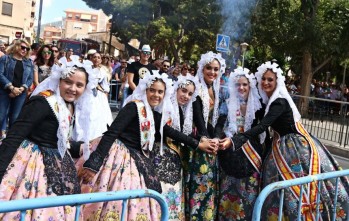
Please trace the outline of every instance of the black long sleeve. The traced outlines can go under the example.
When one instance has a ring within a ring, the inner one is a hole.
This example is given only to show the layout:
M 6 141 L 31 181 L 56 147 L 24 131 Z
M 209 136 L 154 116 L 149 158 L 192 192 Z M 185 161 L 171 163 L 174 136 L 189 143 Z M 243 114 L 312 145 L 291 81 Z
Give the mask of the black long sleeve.
M 54 117 L 53 113 L 48 103 L 45 98 L 38 96 L 32 98 L 29 102 L 24 105 L 20 114 L 17 119 L 12 126 L 7 135 L 6 139 L 4 139 L 0 148 L 1 153 L 0 156 L 0 182 L 8 166 L 16 152 L 21 143 L 26 139 L 37 129 L 38 125 L 42 123 L 49 114 L 50 114 Z M 55 133 L 52 135 L 56 137 L 57 128 L 53 128 L 51 129 L 55 129 Z M 56 138 L 55 142 L 57 142 L 57 138 Z M 50 128 L 47 128 L 48 131 Z
M 213 138 L 214 134 L 214 130 L 213 126 L 209 123 L 207 125 L 207 129 L 206 127 L 204 118 L 203 113 L 203 106 L 201 98 L 198 95 L 195 102 L 193 102 L 193 120 L 198 132 L 198 137 L 205 136 L 209 138 Z
M 102 164 L 104 159 L 107 155 L 113 143 L 116 139 L 120 138 L 121 135 L 131 123 L 133 121 L 138 121 L 137 107 L 134 102 L 129 102 L 126 106 L 122 108 L 113 122 L 106 132 L 104 134 L 99 144 L 94 152 L 90 156 L 88 160 L 84 163 L 84 167 L 88 168 L 96 172 L 98 172 Z
M 215 137 L 219 138 L 223 138 L 225 137 L 224 128 L 225 124 L 227 120 L 227 115 L 220 115 L 217 121 L 217 123 L 215 127 L 214 132 Z
M 264 116 L 260 123 L 249 130 L 243 133 L 236 134 L 232 139 L 232 140 L 236 149 L 240 147 L 250 139 L 257 137 L 260 134 L 267 130 L 269 126 L 270 126 L 282 115 L 287 108 L 287 104 L 286 106 L 285 103 L 284 99 L 277 99 L 270 105 L 268 113 Z
M 198 147 L 199 143 L 197 140 L 189 136 L 188 136 L 181 132 L 174 129 L 166 124 L 163 129 L 164 135 L 180 143 L 184 143 L 184 144 L 189 146 L 195 149 Z M 160 113 L 156 112 L 154 112 L 154 118 L 156 126 L 157 136 L 157 137 L 160 136 L 159 129 L 160 129 L 161 119 L 162 115 Z

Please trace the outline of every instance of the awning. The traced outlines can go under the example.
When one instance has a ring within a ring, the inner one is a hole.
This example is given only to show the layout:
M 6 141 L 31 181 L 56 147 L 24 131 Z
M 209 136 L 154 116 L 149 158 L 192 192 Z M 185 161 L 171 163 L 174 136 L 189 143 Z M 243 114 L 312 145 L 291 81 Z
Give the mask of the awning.
M 80 19 L 87 20 L 91 20 L 91 15 L 83 14 L 82 14 Z

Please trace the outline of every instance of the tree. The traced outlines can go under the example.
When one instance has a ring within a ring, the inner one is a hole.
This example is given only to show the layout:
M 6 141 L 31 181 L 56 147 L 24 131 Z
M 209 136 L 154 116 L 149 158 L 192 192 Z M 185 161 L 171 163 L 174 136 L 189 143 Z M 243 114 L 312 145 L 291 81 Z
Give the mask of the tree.
M 349 6 L 348 1 L 342 0 L 337 1 L 327 0 L 297 0 L 293 1 L 285 0 L 264 0 L 258 7 L 253 17 L 252 24 L 253 35 L 252 44 L 257 46 L 257 55 L 267 55 L 267 57 L 259 58 L 261 60 L 269 60 L 274 57 L 284 58 L 288 56 L 292 58 L 291 63 L 292 67 L 297 71 L 301 72 L 302 80 L 301 79 L 302 95 L 309 96 L 310 92 L 310 84 L 314 74 L 331 61 L 336 59 L 340 59 L 348 56 L 348 46 L 343 44 L 348 38 L 348 21 L 349 19 L 347 10 Z M 303 101 L 301 110 L 306 112 L 308 103 Z
M 101 1 L 89 0 L 84 0 L 88 6 L 98 9 L 101 8 L 105 13 L 113 15 L 113 31 L 121 40 L 125 45 L 132 38 L 136 38 L 142 42 L 150 43 L 155 50 L 157 55 L 161 56 L 165 54 L 169 55 L 179 62 L 180 58 L 197 60 L 200 54 L 205 52 L 214 48 L 216 35 L 220 27 L 221 19 L 219 12 L 219 5 L 211 0 L 158 0 L 154 1 L 150 0 L 105 0 Z

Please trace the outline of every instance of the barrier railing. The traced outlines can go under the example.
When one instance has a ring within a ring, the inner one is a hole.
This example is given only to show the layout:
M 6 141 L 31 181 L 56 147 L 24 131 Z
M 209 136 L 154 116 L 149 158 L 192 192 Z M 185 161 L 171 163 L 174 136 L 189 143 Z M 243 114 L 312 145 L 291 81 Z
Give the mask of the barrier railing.
M 126 191 L 106 192 L 92 193 L 60 196 L 43 198 L 40 198 L 17 200 L 2 202 L 0 202 L 0 213 L 12 212 L 16 211 L 20 211 L 20 220 L 25 220 L 26 211 L 41 208 L 45 208 L 63 206 L 76 206 L 75 220 L 79 220 L 79 216 L 81 211 L 81 205 L 89 203 L 104 202 L 120 200 L 123 200 L 123 205 L 121 217 L 123 221 L 124 220 L 127 207 L 127 202 L 129 199 L 142 198 L 148 197 L 156 200 L 160 204 L 161 210 L 161 221 L 167 221 L 169 216 L 168 211 L 168 207 L 167 203 L 165 199 L 162 195 L 155 191 L 151 190 L 124 190 Z
M 285 188 L 290 188 L 288 187 L 299 185 L 301 186 L 300 195 L 301 197 L 304 190 L 304 184 L 308 183 L 336 178 L 335 199 L 333 199 L 333 208 L 331 212 L 331 220 L 336 220 L 336 211 L 338 192 L 338 182 L 340 177 L 347 176 L 349 175 L 349 170 L 342 170 L 340 171 L 330 172 L 309 176 L 307 176 L 290 180 L 272 183 L 263 188 L 263 189 L 257 198 L 254 207 L 252 219 L 254 221 L 260 221 L 263 204 L 271 192 L 279 190 L 280 191 L 279 212 L 278 221 L 282 220 L 284 197 L 284 192 Z M 323 182 L 319 182 L 317 186 L 318 187 L 317 196 L 317 201 L 315 206 L 316 210 L 316 219 L 314 220 L 319 220 L 320 212 L 320 191 L 322 187 L 321 184 Z M 302 203 L 301 199 L 298 199 L 298 215 L 297 220 L 301 220 L 301 213 Z M 349 208 L 345 208 L 346 210 L 346 214 L 348 214 Z M 349 214 L 346 219 L 349 220 Z
M 119 109 L 121 104 L 121 101 L 119 101 L 119 91 L 121 87 L 121 82 L 115 80 L 111 80 L 110 85 L 110 90 L 108 99 L 109 103 L 109 105 L 111 108 L 113 107 L 117 109 Z
M 338 101 L 334 100 L 311 97 L 307 97 L 298 95 L 291 95 L 295 102 L 299 110 L 302 115 L 302 119 L 301 121 L 309 133 L 320 139 L 336 143 L 340 146 L 344 147 L 349 144 L 349 112 L 348 108 L 349 102 Z

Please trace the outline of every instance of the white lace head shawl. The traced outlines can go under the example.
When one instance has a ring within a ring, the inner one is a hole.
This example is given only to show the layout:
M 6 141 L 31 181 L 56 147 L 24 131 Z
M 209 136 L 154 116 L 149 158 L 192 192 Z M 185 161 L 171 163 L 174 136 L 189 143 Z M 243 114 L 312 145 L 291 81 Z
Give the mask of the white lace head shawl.
M 153 74 L 147 74 L 141 79 L 140 79 L 139 83 L 133 92 L 126 100 L 124 104 L 126 104 L 131 101 L 136 100 L 140 100 L 144 103 L 147 115 L 147 118 L 150 122 L 150 131 L 149 146 L 143 148 L 147 149 L 152 150 L 155 140 L 155 127 L 154 118 L 153 114 L 152 109 L 148 102 L 146 93 L 146 89 L 151 87 L 154 82 L 158 80 L 162 80 L 165 84 L 166 89 L 164 97 L 162 101 L 159 105 L 154 108 L 155 111 L 162 113 L 162 117 L 160 127 L 161 140 L 160 143 L 160 154 L 163 155 L 163 128 L 167 122 L 171 117 L 173 112 L 173 108 L 170 97 L 173 93 L 173 83 L 171 79 L 169 79 L 167 74 L 159 74 L 159 71 L 153 71 L 152 70 Z
M 200 85 L 196 77 L 193 76 L 189 74 L 186 76 L 179 75 L 178 79 L 174 84 L 174 92 L 172 96 L 171 97 L 171 101 L 173 105 L 172 126 L 174 128 L 179 131 L 181 131 L 180 126 L 180 121 L 179 108 L 182 108 L 183 113 L 184 117 L 184 121 L 183 128 L 182 132 L 188 136 L 191 132 L 192 134 L 193 116 L 193 109 L 192 104 L 196 99 L 197 94 L 198 96 L 198 90 Z M 185 105 L 180 107 L 178 104 L 177 97 L 177 93 L 178 89 L 185 87 L 191 84 L 193 85 L 195 89 L 190 101 Z
M 206 65 L 211 63 L 213 60 L 217 60 L 219 62 L 220 66 L 220 70 L 218 75 L 216 79 L 214 80 L 213 85 L 214 92 L 215 98 L 213 116 L 212 121 L 212 125 L 215 126 L 217 122 L 219 115 L 218 106 L 219 108 L 219 100 L 220 78 L 221 76 L 225 71 L 226 66 L 225 61 L 221 56 L 221 54 L 217 54 L 210 51 L 208 53 L 201 55 L 201 59 L 198 63 L 198 69 L 197 74 L 199 81 L 201 85 L 198 93 L 203 103 L 203 115 L 205 122 L 205 126 L 207 127 L 208 120 L 209 114 L 209 101 L 210 99 L 207 85 L 204 80 L 203 70 Z
M 75 73 L 77 69 L 76 67 L 70 67 L 54 65 L 52 69 L 51 75 L 38 85 L 34 91 L 31 96 L 37 95 L 41 92 L 48 90 L 53 91 L 56 98 L 59 110 L 59 114 L 58 119 L 59 126 L 57 132 L 57 136 L 58 140 L 57 144 L 59 152 L 62 158 L 64 157 L 66 150 L 70 148 L 68 133 L 69 135 L 69 122 L 67 122 L 68 117 L 70 113 L 63 98 L 60 96 L 60 92 L 59 87 L 60 80 L 68 77 Z M 88 67 L 84 67 L 89 76 L 85 91 L 83 93 L 74 103 L 75 107 L 75 123 L 74 130 L 72 136 L 73 140 L 78 141 L 84 141 L 83 150 L 83 155 L 85 159 L 88 159 L 90 153 L 89 146 L 89 128 L 91 109 L 92 93 L 92 89 L 94 84 L 96 84 L 95 79 L 91 77 L 93 72 L 92 68 Z M 82 67 L 82 63 L 77 62 L 78 67 Z
M 297 122 L 301 119 L 301 116 L 296 106 L 288 92 L 286 87 L 285 84 L 285 78 L 282 74 L 283 72 L 277 63 L 273 63 L 269 61 L 268 61 L 259 66 L 256 73 L 255 73 L 258 83 L 258 89 L 263 101 L 263 103 L 267 105 L 266 107 L 265 114 L 267 114 L 269 110 L 270 104 L 276 100 L 278 98 L 285 98 L 288 102 L 293 112 L 294 121 Z M 263 75 L 269 70 L 271 70 L 276 76 L 276 88 L 270 98 L 267 95 L 262 89 L 262 88 L 261 84 Z
M 228 101 L 228 118 L 229 124 L 228 128 L 226 128 L 225 132 L 227 136 L 231 137 L 237 133 L 237 128 L 236 113 L 240 110 L 241 100 L 240 95 L 238 91 L 238 87 L 236 85 L 241 77 L 245 77 L 248 81 L 250 87 L 246 105 L 247 105 L 246 110 L 244 128 L 245 132 L 250 129 L 254 119 L 255 119 L 255 112 L 260 109 L 261 109 L 261 105 L 259 101 L 260 97 L 256 85 L 256 80 L 253 74 L 249 74 L 249 69 L 240 67 L 236 68 L 230 75 L 228 86 L 229 86 L 229 91 L 230 95 Z

